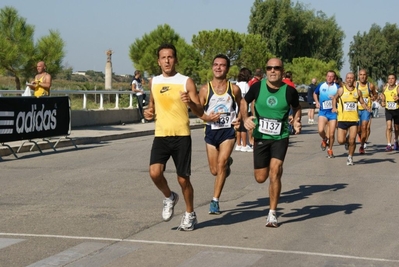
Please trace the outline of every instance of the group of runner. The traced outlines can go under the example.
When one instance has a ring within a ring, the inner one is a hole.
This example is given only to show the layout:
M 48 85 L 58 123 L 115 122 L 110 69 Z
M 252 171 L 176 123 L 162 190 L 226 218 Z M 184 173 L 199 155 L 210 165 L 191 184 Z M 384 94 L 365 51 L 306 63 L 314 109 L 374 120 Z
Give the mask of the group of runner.
M 151 79 L 150 86 L 151 90 L 148 108 L 144 110 L 144 118 L 148 121 L 155 120 L 155 136 L 151 150 L 149 173 L 152 180 L 164 196 L 162 215 L 163 221 L 169 221 L 173 216 L 175 206 L 179 199 L 179 195 L 171 190 L 164 175 L 167 162 L 171 156 L 176 168 L 177 180 L 181 188 L 186 206 L 186 210 L 177 229 L 183 231 L 193 231 L 197 222 L 197 216 L 194 210 L 194 190 L 190 181 L 191 171 L 191 150 L 192 144 L 189 123 L 188 108 L 205 123 L 204 138 L 210 173 L 215 177 L 213 195 L 209 207 L 209 214 L 221 214 L 219 201 L 226 179 L 231 173 L 230 167 L 233 162 L 231 156 L 236 140 L 236 130 L 245 128 L 252 135 L 254 175 L 256 182 L 263 183 L 269 178 L 269 191 L 270 207 L 266 220 L 266 227 L 278 227 L 276 212 L 281 190 L 281 180 L 283 172 L 283 165 L 288 148 L 291 125 L 295 134 L 301 133 L 301 107 L 299 103 L 299 94 L 291 82 L 292 74 L 285 72 L 282 60 L 278 58 L 271 58 L 266 65 L 266 79 L 259 79 L 243 94 L 239 86 L 228 81 L 227 77 L 230 67 L 230 59 L 225 55 L 217 54 L 212 61 L 213 78 L 199 89 L 199 94 L 192 79 L 176 71 L 177 57 L 176 48 L 170 44 L 162 44 L 157 51 L 158 61 L 162 74 Z M 361 69 L 358 82 L 353 73 L 348 73 L 344 82 L 337 84 L 335 71 L 328 71 L 325 82 L 319 84 L 313 94 L 315 105 L 319 110 L 318 131 L 322 139 L 321 149 L 326 150 L 329 158 L 335 157 L 332 150 L 335 139 L 335 131 L 338 126 L 338 143 L 347 145 L 349 153 L 346 165 L 353 165 L 356 135 L 360 134 L 360 154 L 365 153 L 365 145 L 370 130 L 371 114 L 371 103 L 377 96 L 375 86 L 367 81 L 367 72 Z M 397 144 L 399 127 L 398 85 L 395 87 L 396 76 L 390 75 L 382 96 L 382 106 L 386 108 L 387 130 L 387 138 L 390 138 L 393 119 L 395 128 L 395 149 L 399 149 Z M 248 82 L 248 70 L 242 69 L 243 81 Z
M 361 69 L 358 75 L 358 81 L 355 80 L 355 74 L 351 72 L 347 73 L 344 82 L 337 82 L 337 76 L 335 72 L 331 70 L 327 72 L 326 81 L 318 84 L 313 93 L 313 98 L 315 103 L 315 107 L 319 108 L 318 123 L 318 133 L 322 139 L 321 144 L 321 148 L 323 151 L 327 149 L 327 158 L 334 158 L 333 145 L 335 141 L 335 132 L 337 128 L 337 140 L 339 144 L 345 144 L 345 147 L 348 151 L 347 165 L 353 165 L 353 157 L 356 146 L 356 136 L 358 136 L 359 148 L 359 154 L 364 154 L 371 128 L 372 115 L 372 102 L 381 99 L 381 106 L 385 107 L 386 131 L 387 145 L 385 151 L 399 150 L 398 140 L 399 134 L 399 90 L 396 84 L 396 75 L 392 74 L 388 75 L 388 83 L 384 86 L 381 95 L 378 94 L 376 87 L 373 83 L 368 82 L 368 77 L 366 69 Z M 394 138 L 392 141 L 392 132 L 394 132 Z

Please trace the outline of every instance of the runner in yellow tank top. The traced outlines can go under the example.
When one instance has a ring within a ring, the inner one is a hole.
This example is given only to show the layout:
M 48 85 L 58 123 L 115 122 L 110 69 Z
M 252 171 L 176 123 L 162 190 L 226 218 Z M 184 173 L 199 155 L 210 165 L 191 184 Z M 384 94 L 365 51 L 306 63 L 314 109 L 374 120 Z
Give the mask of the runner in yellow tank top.
M 194 191 L 190 181 L 191 169 L 191 152 L 192 145 L 189 126 L 188 111 L 188 107 L 200 118 L 203 114 L 203 109 L 200 103 L 196 87 L 192 79 L 178 73 L 175 68 L 177 63 L 177 55 L 176 48 L 171 44 L 163 44 L 157 48 L 158 64 L 162 71 L 161 75 L 154 77 L 150 84 L 150 99 L 148 107 L 144 112 L 144 116 L 146 120 L 151 120 L 155 119 L 155 136 L 151 150 L 149 174 L 156 187 L 164 194 L 162 217 L 164 221 L 170 221 L 174 213 L 174 208 L 179 199 L 178 193 L 172 192 L 164 175 L 165 167 L 168 160 L 171 156 L 176 167 L 177 179 L 184 196 L 186 211 L 177 230 L 188 231 L 194 230 L 197 219 L 194 209 Z
M 358 132 L 360 140 L 360 144 L 359 153 L 364 155 L 366 143 L 370 134 L 371 128 L 371 110 L 370 112 L 364 109 L 359 102 L 359 123 Z M 367 72 L 364 68 L 359 71 L 359 81 L 356 82 L 356 88 L 362 91 L 364 101 L 367 105 L 367 107 L 371 108 L 372 101 L 376 100 L 377 95 L 376 88 L 373 84 L 368 82 L 368 77 Z
M 358 122 L 359 118 L 358 109 L 358 102 L 367 111 L 371 110 L 370 109 L 365 102 L 363 98 L 361 90 L 357 89 L 354 85 L 355 77 L 354 73 L 350 72 L 346 74 L 345 85 L 339 88 L 336 94 L 333 99 L 332 104 L 332 112 L 336 112 L 339 113 L 337 117 L 338 121 L 337 140 L 339 144 L 346 144 L 346 147 L 348 147 L 348 152 L 347 165 L 353 165 L 353 155 L 356 147 L 356 143 L 355 141 L 358 130 Z
M 386 130 L 387 146 L 385 150 L 387 153 L 393 150 L 399 150 L 398 138 L 399 138 L 399 90 L 398 85 L 395 84 L 397 79 L 395 74 L 389 74 L 388 77 L 388 85 L 384 88 L 382 96 L 382 106 L 385 107 Z M 393 124 L 395 135 L 393 143 L 394 143 L 393 149 L 391 144 L 392 134 L 392 120 L 395 123 Z
M 35 97 L 48 96 L 50 95 L 50 91 L 52 80 L 51 76 L 50 74 L 46 72 L 46 66 L 44 62 L 40 60 L 37 64 L 37 74 L 29 87 L 34 90 L 34 95 Z

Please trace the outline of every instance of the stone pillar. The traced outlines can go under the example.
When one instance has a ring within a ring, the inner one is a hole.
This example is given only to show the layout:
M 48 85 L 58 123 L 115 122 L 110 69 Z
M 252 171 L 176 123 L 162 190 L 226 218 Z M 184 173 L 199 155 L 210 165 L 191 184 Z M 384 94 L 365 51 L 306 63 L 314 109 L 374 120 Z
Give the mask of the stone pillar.
M 105 67 L 105 89 L 107 90 L 111 90 L 112 88 L 112 62 L 111 60 L 112 50 L 109 50 L 106 52 L 107 56 L 107 61 Z

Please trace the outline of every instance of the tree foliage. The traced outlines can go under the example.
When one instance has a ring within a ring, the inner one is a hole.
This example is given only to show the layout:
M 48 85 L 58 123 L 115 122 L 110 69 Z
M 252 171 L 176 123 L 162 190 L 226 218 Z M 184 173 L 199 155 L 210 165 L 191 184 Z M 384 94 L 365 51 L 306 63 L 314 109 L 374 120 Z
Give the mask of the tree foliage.
M 251 9 L 250 22 L 248 26 L 248 33 L 260 34 L 266 42 L 267 48 L 269 52 L 281 58 L 286 62 L 291 62 L 293 58 L 308 57 L 319 59 L 326 62 L 335 61 L 338 69 L 341 69 L 343 64 L 343 45 L 344 33 L 337 24 L 334 17 L 328 18 L 323 12 L 319 11 L 315 14 L 314 10 L 307 10 L 306 6 L 298 2 L 294 4 L 289 0 L 255 0 Z
M 195 73 L 194 67 L 197 66 L 199 56 L 195 54 L 195 52 L 169 25 L 165 24 L 159 26 L 154 30 L 148 34 L 146 34 L 140 39 L 137 38 L 129 47 L 129 56 L 131 59 L 135 68 L 145 71 L 150 75 L 157 75 L 161 73 L 157 59 L 157 49 L 161 44 L 166 43 L 172 44 L 176 47 L 178 60 L 177 70 L 189 76 Z
M 353 41 L 350 43 L 349 54 L 348 52 L 351 71 L 356 71 L 358 68 L 367 70 L 368 74 L 373 80 L 377 81 L 381 78 L 385 83 L 387 80 L 388 73 L 397 73 L 399 66 L 399 30 L 396 24 L 391 24 L 387 23 L 384 28 L 382 28 L 374 23 L 370 28 L 369 32 L 357 33 L 357 35 L 353 37 Z
M 321 60 L 312 58 L 303 57 L 301 58 L 294 58 L 292 63 L 287 63 L 284 67 L 286 71 L 291 71 L 293 74 L 293 80 L 296 85 L 303 84 L 309 84 L 312 78 L 316 78 L 318 82 L 319 81 L 324 81 L 326 76 L 327 71 L 332 70 L 336 71 L 336 73 L 340 73 L 336 67 L 336 61 L 325 62 Z
M 27 79 L 35 74 L 37 60 L 38 61 L 42 60 L 46 61 L 47 69 L 50 74 L 55 75 L 61 70 L 61 62 L 65 54 L 63 50 L 64 48 L 64 43 L 58 32 L 50 30 L 50 34 L 39 39 L 36 46 L 33 40 L 34 30 L 34 26 L 27 24 L 25 19 L 19 16 L 15 8 L 6 6 L 0 10 L 0 71 L 5 72 L 11 75 L 15 78 L 16 88 L 21 90 L 21 79 Z

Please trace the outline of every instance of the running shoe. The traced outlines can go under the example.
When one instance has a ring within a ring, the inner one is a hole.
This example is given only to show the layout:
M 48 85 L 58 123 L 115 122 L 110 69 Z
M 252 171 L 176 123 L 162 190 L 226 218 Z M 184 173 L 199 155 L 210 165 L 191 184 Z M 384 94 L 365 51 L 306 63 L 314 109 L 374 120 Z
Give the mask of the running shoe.
M 190 231 L 194 230 L 195 226 L 196 223 L 197 225 L 197 217 L 195 213 L 196 212 L 194 212 L 187 214 L 188 213 L 184 213 L 182 219 L 181 218 L 181 223 L 177 229 L 177 230 L 182 231 Z
M 324 151 L 326 150 L 327 144 L 327 139 L 323 139 L 321 143 L 321 150 Z
M 219 206 L 219 202 L 217 201 L 212 200 L 210 203 L 209 214 L 221 214 Z
M 359 154 L 365 154 L 365 150 L 363 146 L 362 145 L 359 149 Z
M 241 151 L 243 147 L 240 145 L 236 145 L 235 150 L 236 151 Z
M 399 146 L 398 142 L 395 142 L 394 145 L 394 150 L 397 151 L 399 150 Z
M 233 158 L 231 157 L 229 157 L 227 163 L 226 178 L 230 176 L 231 172 L 231 168 L 230 167 L 233 163 Z
M 163 201 L 163 205 L 164 205 L 163 209 L 162 214 L 163 219 L 165 222 L 171 220 L 172 216 L 173 218 L 174 211 L 174 207 L 177 203 L 179 199 L 179 195 L 173 192 L 172 191 L 173 199 L 173 200 L 168 199 L 170 198 L 165 198 Z
M 277 218 L 275 213 L 269 213 L 267 218 L 266 227 L 272 227 L 276 228 L 278 227 L 278 223 Z
M 387 145 L 386 149 L 384 150 L 387 152 L 391 152 L 393 149 L 391 145 Z
M 348 156 L 347 161 L 347 166 L 351 166 L 354 165 L 353 160 L 354 159 L 350 156 Z
M 327 152 L 327 157 L 330 158 L 334 158 L 333 152 L 332 149 L 328 149 Z
M 248 144 L 247 146 L 244 147 L 244 145 L 241 149 L 241 152 L 253 152 L 252 146 L 251 148 Z

